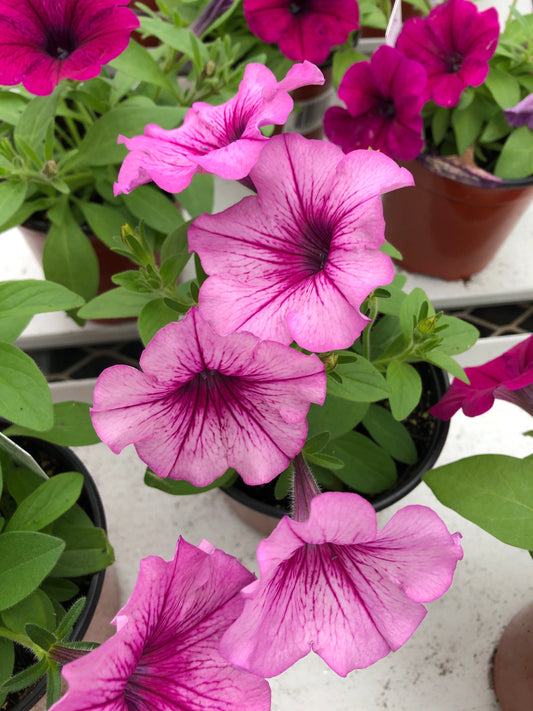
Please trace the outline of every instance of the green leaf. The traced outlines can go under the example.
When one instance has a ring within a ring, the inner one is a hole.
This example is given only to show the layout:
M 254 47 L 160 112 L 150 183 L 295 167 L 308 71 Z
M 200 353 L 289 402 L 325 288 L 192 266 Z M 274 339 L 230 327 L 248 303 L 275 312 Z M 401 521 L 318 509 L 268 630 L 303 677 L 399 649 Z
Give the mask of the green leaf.
M 12 676 L 15 658 L 14 647 L 14 643 L 10 640 L 0 637 L 0 705 L 3 705 L 7 694 L 1 690 L 1 686 Z
M 93 526 L 73 526 L 62 521 L 56 522 L 52 529 L 54 534 L 66 542 L 66 547 L 56 564 L 51 572 L 51 577 L 64 577 L 68 578 L 91 574 L 111 565 L 114 561 L 114 553 L 104 530 Z
M 379 405 L 371 404 L 367 413 L 363 419 L 362 423 L 376 443 L 381 447 L 396 460 L 408 464 L 414 464 L 418 459 L 418 453 L 415 445 L 406 427 L 395 419 L 389 410 Z
M 0 319 L 31 316 L 40 313 L 69 310 L 81 306 L 84 302 L 80 296 L 61 285 L 50 281 L 29 279 L 8 281 L 0 283 Z
M 188 231 L 191 221 L 188 221 L 170 232 L 164 241 L 161 248 L 161 263 L 163 264 L 169 260 L 177 257 L 182 265 L 184 267 L 191 257 L 188 245 Z
M 274 494 L 275 497 L 278 501 L 283 499 L 288 496 L 292 489 L 293 481 L 293 468 L 292 463 L 276 478 Z
M 431 128 L 433 139 L 436 145 L 440 145 L 446 134 L 450 125 L 450 117 L 451 113 L 449 108 L 437 106 L 432 118 L 431 124 Z
M 69 601 L 77 595 L 79 591 L 79 587 L 73 582 L 71 580 L 59 578 L 48 578 L 43 581 L 40 588 L 50 597 L 59 602 Z
M 342 460 L 345 468 L 336 471 L 336 475 L 346 484 L 357 491 L 368 494 L 378 493 L 392 486 L 396 480 L 396 469 L 393 459 L 377 445 L 367 437 L 357 432 L 351 432 L 329 443 L 325 451 L 332 456 Z
M 502 138 L 511 132 L 511 127 L 505 118 L 502 110 L 492 116 L 488 121 L 484 127 L 481 135 L 479 139 L 480 143 L 489 143 L 494 142 Z
M 488 88 L 497 104 L 503 109 L 515 106 L 521 100 L 521 91 L 519 81 L 509 72 L 489 64 L 489 73 L 483 85 Z
M 222 476 L 218 478 L 210 485 L 203 487 L 197 487 L 186 481 L 182 480 L 164 479 L 155 475 L 149 468 L 145 471 L 144 483 L 147 485 L 173 495 L 189 495 L 201 493 L 216 488 L 230 485 L 236 476 L 234 469 L 228 469 Z
M 118 287 L 109 290 L 99 295 L 87 303 L 78 311 L 78 315 L 82 318 L 87 319 L 115 318 L 136 317 L 140 314 L 143 306 L 153 299 L 159 296 L 155 293 L 144 294 L 133 292 L 124 287 Z
M 526 126 L 522 126 L 513 131 L 506 140 L 504 144 L 494 170 L 495 175 L 502 178 L 513 179 L 523 178 L 533 174 L 533 131 Z
M 53 422 L 53 414 L 51 396 L 48 384 L 44 376 L 31 358 L 13 345 L 0 342 L 0 415 L 17 424 L 29 427 L 41 431 L 50 427 Z
M 21 334 L 30 323 L 32 316 L 27 317 L 7 318 L 0 318 L 0 341 L 4 341 L 12 344 Z
M 77 472 L 68 472 L 55 475 L 43 483 L 25 499 L 21 502 L 6 526 L 5 531 L 39 531 L 57 519 L 77 501 L 83 487 L 83 475 Z
M 47 674 L 47 682 L 46 687 L 47 691 L 46 696 L 46 705 L 47 709 L 50 708 L 60 699 L 62 690 L 61 672 L 58 664 L 53 660 L 49 658 Z
M 461 110 L 459 109 L 452 110 L 451 122 L 454 130 L 457 146 L 457 151 L 460 156 L 470 147 L 479 136 L 485 119 L 485 113 L 480 103 L 474 100 L 467 108 Z
M 306 452 L 306 457 L 308 461 L 316 465 L 335 471 L 343 469 L 344 465 L 344 461 L 339 458 L 323 452 L 319 452 L 309 453 Z
M 15 692 L 24 689 L 38 681 L 46 673 L 48 665 L 48 660 L 44 658 L 17 674 L 3 684 L 1 688 L 1 692 Z
M 86 603 L 86 598 L 80 598 L 71 606 L 55 630 L 56 637 L 60 640 L 70 636 L 73 628 L 84 608 Z
M 24 634 L 26 623 L 31 622 L 51 631 L 56 627 L 56 617 L 53 606 L 47 594 L 40 589 L 37 589 L 17 604 L 2 612 L 2 617 L 6 626 L 17 633 Z
M 27 192 L 27 184 L 17 179 L 12 179 L 8 180 L 4 180 L 0 182 L 0 225 L 6 223 L 16 212 L 24 202 Z
M 107 247 L 112 248 L 115 243 L 113 239 L 114 236 L 120 236 L 121 227 L 127 222 L 127 216 L 116 206 L 112 207 L 107 204 L 100 204 L 89 201 L 79 201 L 78 205 L 82 210 L 84 217 L 92 231 Z
M 51 281 L 61 284 L 82 297 L 86 300 L 90 299 L 96 294 L 99 278 L 99 269 L 96 254 L 87 236 L 83 233 L 65 201 L 47 213 L 52 223 L 48 232 L 43 251 L 43 267 L 46 278 Z
M 323 406 L 311 404 L 307 417 L 308 425 L 308 437 L 312 437 L 322 432 L 328 432 L 332 440 L 352 430 L 363 418 L 368 408 L 368 403 L 357 402 L 339 398 L 332 395 L 328 394 Z
M 448 355 L 456 355 L 465 352 L 475 344 L 479 336 L 479 332 L 476 327 L 459 318 L 443 315 L 439 317 L 438 325 L 439 329 L 445 325 L 445 329 L 439 330 L 439 335 L 441 335 L 443 340 L 438 349 Z
M 16 443 L 12 441 L 1 432 L 0 433 L 0 450 L 7 452 L 12 459 L 23 467 L 27 468 L 34 476 L 35 480 L 47 480 L 48 477 L 44 471 L 32 456 Z
M 452 358 L 445 353 L 438 350 L 433 350 L 426 353 L 426 360 L 431 363 L 447 371 L 464 382 L 468 382 L 468 379 L 463 368 Z
M 203 43 L 197 42 L 191 30 L 187 28 L 180 28 L 168 22 L 162 22 L 160 19 L 154 18 L 141 17 L 141 27 L 142 31 L 161 39 L 162 43 L 182 53 L 190 59 L 193 59 L 195 54 L 195 47 L 198 47 L 201 54 L 200 60 L 201 64 L 205 64 L 209 58 L 207 49 Z
M 139 316 L 138 325 L 139 334 L 144 345 L 147 345 L 154 335 L 163 327 L 168 324 L 177 320 L 178 316 L 177 312 L 173 309 L 167 306 L 164 299 L 160 298 L 155 298 L 143 307 Z
M 187 211 L 192 219 L 203 213 L 212 213 L 214 206 L 214 185 L 213 176 L 209 174 L 200 174 L 198 173 L 194 175 L 190 184 L 187 188 L 179 193 L 178 200 L 179 204 Z
M 327 393 L 343 399 L 359 402 L 371 402 L 380 400 L 389 396 L 390 390 L 384 377 L 370 362 L 360 356 L 353 363 L 338 364 L 333 372 L 342 378 L 342 383 L 338 382 L 328 374 Z
M 420 321 L 436 314 L 426 294 L 422 289 L 417 287 L 412 290 L 402 301 L 399 313 L 402 332 L 408 344 L 413 338 L 413 332 Z
M 28 103 L 22 96 L 9 90 L 2 90 L 0 93 L 0 121 L 6 123 L 13 125 L 13 126 L 19 122 L 21 115 Z
M 434 469 L 424 475 L 424 480 L 440 501 L 505 543 L 528 550 L 533 549 L 533 459 L 523 460 L 509 456 L 488 454 L 469 457 Z
M 15 144 L 24 144 L 29 146 L 44 160 L 45 156 L 44 149 L 44 144 L 49 125 L 54 119 L 57 107 L 59 94 L 62 89 L 58 87 L 50 96 L 37 96 L 30 101 L 18 120 L 14 130 L 14 136 Z
M 138 81 L 145 81 L 150 83 L 150 84 L 173 90 L 173 86 L 159 65 L 152 57 L 148 51 L 139 43 L 132 39 L 126 49 L 109 64 L 116 70 L 123 72 Z
M 100 439 L 96 433 L 91 421 L 89 404 L 75 401 L 65 401 L 53 404 L 54 418 L 54 424 L 50 429 L 39 432 L 35 430 L 15 425 L 5 429 L 4 433 L 9 436 L 22 435 L 37 437 L 62 446 L 85 446 L 99 443 Z
M 348 68 L 357 62 L 364 61 L 368 61 L 368 57 L 359 52 L 354 47 L 344 47 L 333 52 L 333 66 L 332 71 L 333 83 L 336 89 L 338 89 L 340 83 Z
M 174 230 L 183 223 L 183 218 L 176 204 L 170 199 L 168 194 L 157 188 L 150 185 L 140 185 L 132 193 L 123 195 L 122 198 L 126 206 L 137 219 L 143 221 L 149 226 L 162 233 L 166 234 Z
M 37 532 L 23 531 L 4 532 L 0 536 L 0 611 L 11 607 L 22 600 L 37 588 L 44 578 L 51 572 L 58 560 L 65 546 L 64 542 L 52 536 Z
M 79 147 L 78 153 L 73 158 L 69 166 L 75 165 L 79 167 L 102 166 L 121 163 L 127 153 L 126 147 L 117 143 L 118 134 L 130 137 L 144 134 L 144 127 L 151 122 L 165 129 L 171 129 L 176 127 L 181 123 L 187 109 L 183 107 L 173 107 L 150 105 L 141 106 L 125 101 L 99 118 L 87 131 Z M 97 145 L 99 150 L 94 150 Z
M 386 378 L 391 390 L 389 401 L 393 417 L 399 421 L 404 420 L 412 411 L 417 405 L 422 394 L 422 382 L 420 376 L 415 368 L 410 364 L 398 361 L 392 361 L 387 368 Z
M 56 642 L 56 638 L 52 633 L 38 625 L 27 623 L 25 630 L 27 635 L 33 643 L 45 651 L 48 651 L 52 645 Z

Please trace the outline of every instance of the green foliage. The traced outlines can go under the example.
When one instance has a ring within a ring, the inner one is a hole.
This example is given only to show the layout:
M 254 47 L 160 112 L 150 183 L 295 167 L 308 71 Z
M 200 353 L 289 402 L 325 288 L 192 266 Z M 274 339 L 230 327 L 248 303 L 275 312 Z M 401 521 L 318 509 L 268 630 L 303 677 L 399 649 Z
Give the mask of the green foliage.
M 114 559 L 113 551 L 103 530 L 96 527 L 77 502 L 83 487 L 83 476 L 77 472 L 54 473 L 49 478 L 28 453 L 2 435 L 0 439 L 0 468 L 2 482 L 0 502 L 0 515 L 5 522 L 0 534 L 0 699 L 9 692 L 21 689 L 48 673 L 50 698 L 56 698 L 58 691 L 56 668 L 59 647 L 71 645 L 69 641 L 72 629 L 86 601 L 79 598 L 73 605 L 69 604 L 79 591 L 76 580 L 110 565 Z M 14 643 L 23 645 L 37 657 L 34 665 L 13 676 L 14 656 Z
M 440 501 L 505 543 L 528 550 L 533 550 L 533 461 L 531 457 L 523 459 L 502 455 L 489 454 L 468 457 L 432 470 L 424 475 L 424 480 Z

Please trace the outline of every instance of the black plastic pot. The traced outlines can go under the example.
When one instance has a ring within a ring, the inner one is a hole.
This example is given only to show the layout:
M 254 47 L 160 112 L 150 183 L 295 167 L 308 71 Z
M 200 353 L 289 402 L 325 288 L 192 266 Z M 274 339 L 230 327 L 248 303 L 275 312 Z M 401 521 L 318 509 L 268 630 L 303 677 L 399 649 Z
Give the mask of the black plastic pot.
M 427 437 L 417 443 L 419 458 L 415 464 L 398 466 L 398 479 L 393 487 L 374 495 L 357 492 L 371 503 L 376 511 L 382 510 L 404 497 L 420 483 L 425 472 L 432 468 L 443 448 L 449 431 L 449 423 L 429 415 L 426 411 L 442 397 L 449 386 L 449 380 L 445 371 L 426 363 L 421 363 L 415 365 L 422 379 L 425 401 L 420 413 L 428 424 Z M 239 478 L 232 486 L 221 490 L 230 498 L 231 506 L 244 521 L 263 534 L 271 532 L 279 519 L 290 513 L 290 502 L 288 498 L 275 502 L 274 492 L 275 482 L 258 486 L 248 486 Z
M 88 515 L 96 526 L 106 530 L 106 521 L 103 505 L 95 483 L 85 466 L 77 456 L 69 449 L 41 440 L 29 437 L 14 437 L 13 440 L 23 447 L 42 465 L 42 454 L 50 461 L 54 461 L 54 473 L 73 471 L 81 473 L 84 478 L 84 485 L 78 503 Z M 91 575 L 88 583 L 85 589 L 80 589 L 80 596 L 86 597 L 86 604 L 73 629 L 72 640 L 79 640 L 83 639 L 95 612 L 100 596 L 105 576 L 105 569 Z M 28 711 L 46 694 L 46 679 L 43 678 L 22 698 L 14 702 L 9 701 L 16 695 L 9 695 L 2 709 L 9 711 Z

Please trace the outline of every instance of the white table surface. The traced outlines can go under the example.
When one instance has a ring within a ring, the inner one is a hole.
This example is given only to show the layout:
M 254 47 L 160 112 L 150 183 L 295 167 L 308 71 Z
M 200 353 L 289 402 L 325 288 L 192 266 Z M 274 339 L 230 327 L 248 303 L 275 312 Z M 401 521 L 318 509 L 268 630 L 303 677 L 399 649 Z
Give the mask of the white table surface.
M 368 669 L 351 673 L 346 679 L 339 678 L 315 655 L 311 654 L 271 682 L 273 695 L 272 711 L 293 711 L 298 708 L 314 711 L 376 711 L 383 709 L 398 711 L 497 711 L 498 707 L 489 683 L 490 659 L 504 626 L 533 597 L 533 564 L 527 552 L 503 544 L 438 503 L 428 488 L 423 483 L 402 501 L 379 514 L 380 527 L 401 506 L 414 503 L 428 505 L 437 511 L 451 531 L 461 531 L 465 559 L 459 563 L 452 588 L 439 600 L 430 604 L 427 617 L 406 645 Z M 215 491 L 192 497 L 172 497 L 143 485 L 144 467 L 130 446 L 119 455 L 112 454 L 104 444 L 75 450 L 91 471 L 99 487 L 106 511 L 109 535 L 117 556 L 116 569 L 124 603 L 133 587 L 141 558 L 152 554 L 171 559 L 179 535 L 196 545 L 204 538 L 236 557 L 256 573 L 255 551 L 260 536 L 234 516 L 223 493 Z M 532 451 L 531 439 L 520 434 L 531 427 L 531 417 L 507 403 L 497 402 L 491 412 L 472 420 L 459 415 L 452 420 L 449 437 L 438 462 L 443 464 L 468 455 L 489 452 L 525 456 Z

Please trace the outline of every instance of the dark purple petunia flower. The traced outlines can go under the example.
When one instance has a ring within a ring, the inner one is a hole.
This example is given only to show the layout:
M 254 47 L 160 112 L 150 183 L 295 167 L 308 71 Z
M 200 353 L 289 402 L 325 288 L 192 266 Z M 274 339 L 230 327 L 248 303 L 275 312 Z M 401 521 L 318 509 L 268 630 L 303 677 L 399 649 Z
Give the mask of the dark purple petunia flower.
M 270 138 L 249 175 L 258 191 L 217 215 L 200 215 L 189 228 L 189 248 L 198 253 L 208 278 L 201 287 L 199 301 L 202 312 L 220 332 L 248 331 L 262 337 L 288 344 L 294 341 L 307 351 L 324 352 L 351 346 L 369 321 L 359 308 L 371 291 L 390 282 L 395 274 L 391 259 L 379 249 L 385 242 L 381 194 L 412 184 L 412 175 L 387 156 L 375 151 L 354 151 L 346 155 L 333 144 L 288 133 Z
M 515 106 L 504 110 L 504 114 L 507 121 L 513 127 L 527 126 L 533 131 L 533 93 L 531 93 L 516 105 Z
M 193 307 L 182 321 L 168 324 L 156 334 L 143 352 L 140 361 L 142 371 L 126 365 L 118 365 L 108 368 L 99 376 L 94 391 L 94 406 L 91 411 L 92 421 L 101 439 L 116 453 L 133 442 L 139 456 L 158 476 L 188 481 L 197 486 L 207 486 L 232 466 L 249 485 L 266 483 L 282 472 L 303 446 L 307 435 L 306 416 L 311 402 L 322 404 L 325 398 L 326 380 L 323 363 L 314 355 L 305 355 L 280 343 L 260 340 L 249 332 L 219 336 Z
M 0 0 L 0 84 L 11 85 L 22 83 L 29 92 L 39 95 L 49 95 L 61 79 L 89 80 L 98 75 L 102 65 L 117 57 L 128 45 L 131 32 L 140 25 L 135 12 L 125 7 L 129 0 Z
M 399 510 L 381 530 L 377 529 L 376 513 L 370 503 L 355 493 L 326 492 L 311 499 L 309 520 L 295 521 L 285 516 L 268 539 L 260 542 L 257 553 L 261 577 L 242 590 L 245 605 L 242 614 L 223 636 L 220 648 L 222 655 L 239 667 L 268 678 L 279 674 L 313 650 L 339 675 L 345 676 L 353 670 L 367 667 L 404 644 L 420 624 L 427 612 L 423 603 L 436 600 L 450 588 L 457 563 L 463 556 L 459 534 L 450 534 L 444 523 L 435 512 L 425 506 L 407 506 Z
M 426 18 L 414 18 L 406 20 L 395 46 L 407 56 L 423 65 L 428 75 L 428 82 L 424 99 L 433 99 L 436 104 L 445 107 L 453 107 L 457 104 L 464 89 L 469 86 L 480 86 L 486 78 L 489 70 L 488 62 L 494 53 L 497 45 L 499 34 L 498 14 L 496 8 L 489 8 L 481 13 L 471 0 L 447 0 L 447 2 L 435 6 Z
M 204 541 L 197 548 L 180 538 L 173 560 L 168 562 L 155 556 L 142 559 L 137 583 L 128 601 L 115 617 L 117 632 L 97 649 L 64 666 L 63 674 L 68 683 L 68 691 L 52 708 L 56 711 L 242 711 L 270 711 L 270 690 L 267 682 L 263 679 L 234 667 L 222 658 L 218 651 L 220 637 L 242 610 L 243 602 L 238 595 L 240 589 L 255 577 L 234 558 Z
M 346 104 L 346 109 L 339 106 L 330 107 L 324 115 L 324 130 L 327 138 L 340 147 L 346 153 L 358 148 L 379 150 L 395 159 L 407 161 L 416 158 L 422 149 L 424 141 L 422 135 L 423 123 L 421 112 L 424 103 L 423 92 L 427 81 L 425 70 L 418 62 L 408 59 L 397 49 L 384 45 L 374 52 L 370 61 L 358 62 L 349 68 L 342 79 L 338 91 L 338 96 Z
M 461 408 L 466 416 L 473 417 L 483 414 L 491 408 L 495 399 L 504 400 L 515 404 L 533 416 L 533 336 L 530 336 L 498 357 L 480 366 L 465 368 L 470 384 L 455 379 L 448 390 L 438 403 L 430 409 L 431 414 L 443 420 L 448 420 Z
M 356 0 L 244 0 L 244 13 L 250 30 L 266 43 L 277 43 L 281 52 L 292 61 L 307 60 L 317 64 L 325 62 L 333 46 L 344 43 L 351 32 L 359 28 L 359 8 Z

